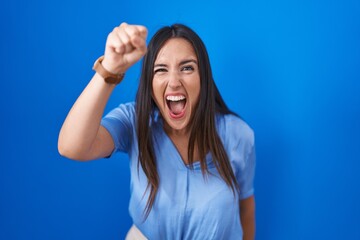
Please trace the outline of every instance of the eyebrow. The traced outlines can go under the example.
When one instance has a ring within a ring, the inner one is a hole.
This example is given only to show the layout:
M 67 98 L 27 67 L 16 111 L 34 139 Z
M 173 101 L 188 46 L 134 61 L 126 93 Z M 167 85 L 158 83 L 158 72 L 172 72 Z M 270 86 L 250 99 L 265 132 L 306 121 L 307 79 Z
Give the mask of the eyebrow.
M 193 59 L 191 59 L 187 60 L 181 61 L 179 65 L 180 65 L 180 66 L 191 62 L 197 64 L 197 61 Z
M 190 62 L 197 64 L 197 61 L 193 59 L 186 59 L 188 60 L 184 60 L 180 62 L 179 66 L 189 63 L 192 63 Z M 166 66 L 168 65 L 164 64 L 159 63 L 161 64 L 156 64 L 155 63 L 154 68 L 157 67 L 168 67 Z

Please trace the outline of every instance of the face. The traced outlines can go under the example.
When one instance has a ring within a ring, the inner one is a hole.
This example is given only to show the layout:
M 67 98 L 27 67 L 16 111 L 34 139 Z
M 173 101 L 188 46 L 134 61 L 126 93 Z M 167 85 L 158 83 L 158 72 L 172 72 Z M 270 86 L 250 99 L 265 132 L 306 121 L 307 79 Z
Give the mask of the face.
M 180 38 L 173 38 L 168 40 L 160 50 L 154 64 L 154 76 L 152 84 L 153 92 L 153 97 L 165 121 L 166 127 L 168 127 L 170 131 L 181 132 L 186 132 L 192 115 L 198 101 L 200 90 L 200 78 L 198 66 L 198 59 L 191 44 L 187 40 Z

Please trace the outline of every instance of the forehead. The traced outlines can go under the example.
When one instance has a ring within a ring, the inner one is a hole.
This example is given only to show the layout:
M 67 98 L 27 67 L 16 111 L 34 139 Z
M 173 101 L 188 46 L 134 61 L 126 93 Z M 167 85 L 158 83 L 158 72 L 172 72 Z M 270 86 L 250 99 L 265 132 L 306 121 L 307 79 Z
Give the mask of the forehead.
M 155 63 L 165 62 L 170 61 L 181 61 L 185 59 L 192 59 L 197 60 L 197 58 L 193 47 L 190 42 L 182 38 L 171 38 L 163 45 L 159 52 L 155 61 Z

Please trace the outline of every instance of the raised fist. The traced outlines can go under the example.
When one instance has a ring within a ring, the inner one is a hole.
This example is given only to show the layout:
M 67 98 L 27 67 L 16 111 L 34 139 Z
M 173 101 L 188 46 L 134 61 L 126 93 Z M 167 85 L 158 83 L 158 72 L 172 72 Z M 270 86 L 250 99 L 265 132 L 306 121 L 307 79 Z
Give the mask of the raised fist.
M 126 23 L 123 23 L 119 26 L 114 28 L 112 32 L 108 35 L 106 43 L 104 58 L 102 62 L 103 67 L 107 70 L 115 74 L 125 73 L 127 69 L 141 59 L 145 54 L 147 50 L 146 43 L 147 31 L 146 27 L 138 25 L 130 25 Z

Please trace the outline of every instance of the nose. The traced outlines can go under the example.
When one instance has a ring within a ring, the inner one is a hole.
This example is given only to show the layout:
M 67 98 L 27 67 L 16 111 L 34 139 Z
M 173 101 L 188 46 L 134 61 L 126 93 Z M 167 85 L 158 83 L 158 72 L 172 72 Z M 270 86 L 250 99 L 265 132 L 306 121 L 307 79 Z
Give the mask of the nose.
M 182 84 L 181 83 L 181 78 L 180 74 L 176 71 L 171 71 L 173 72 L 170 72 L 169 76 L 169 80 L 168 85 L 170 88 L 175 89 L 179 88 Z

